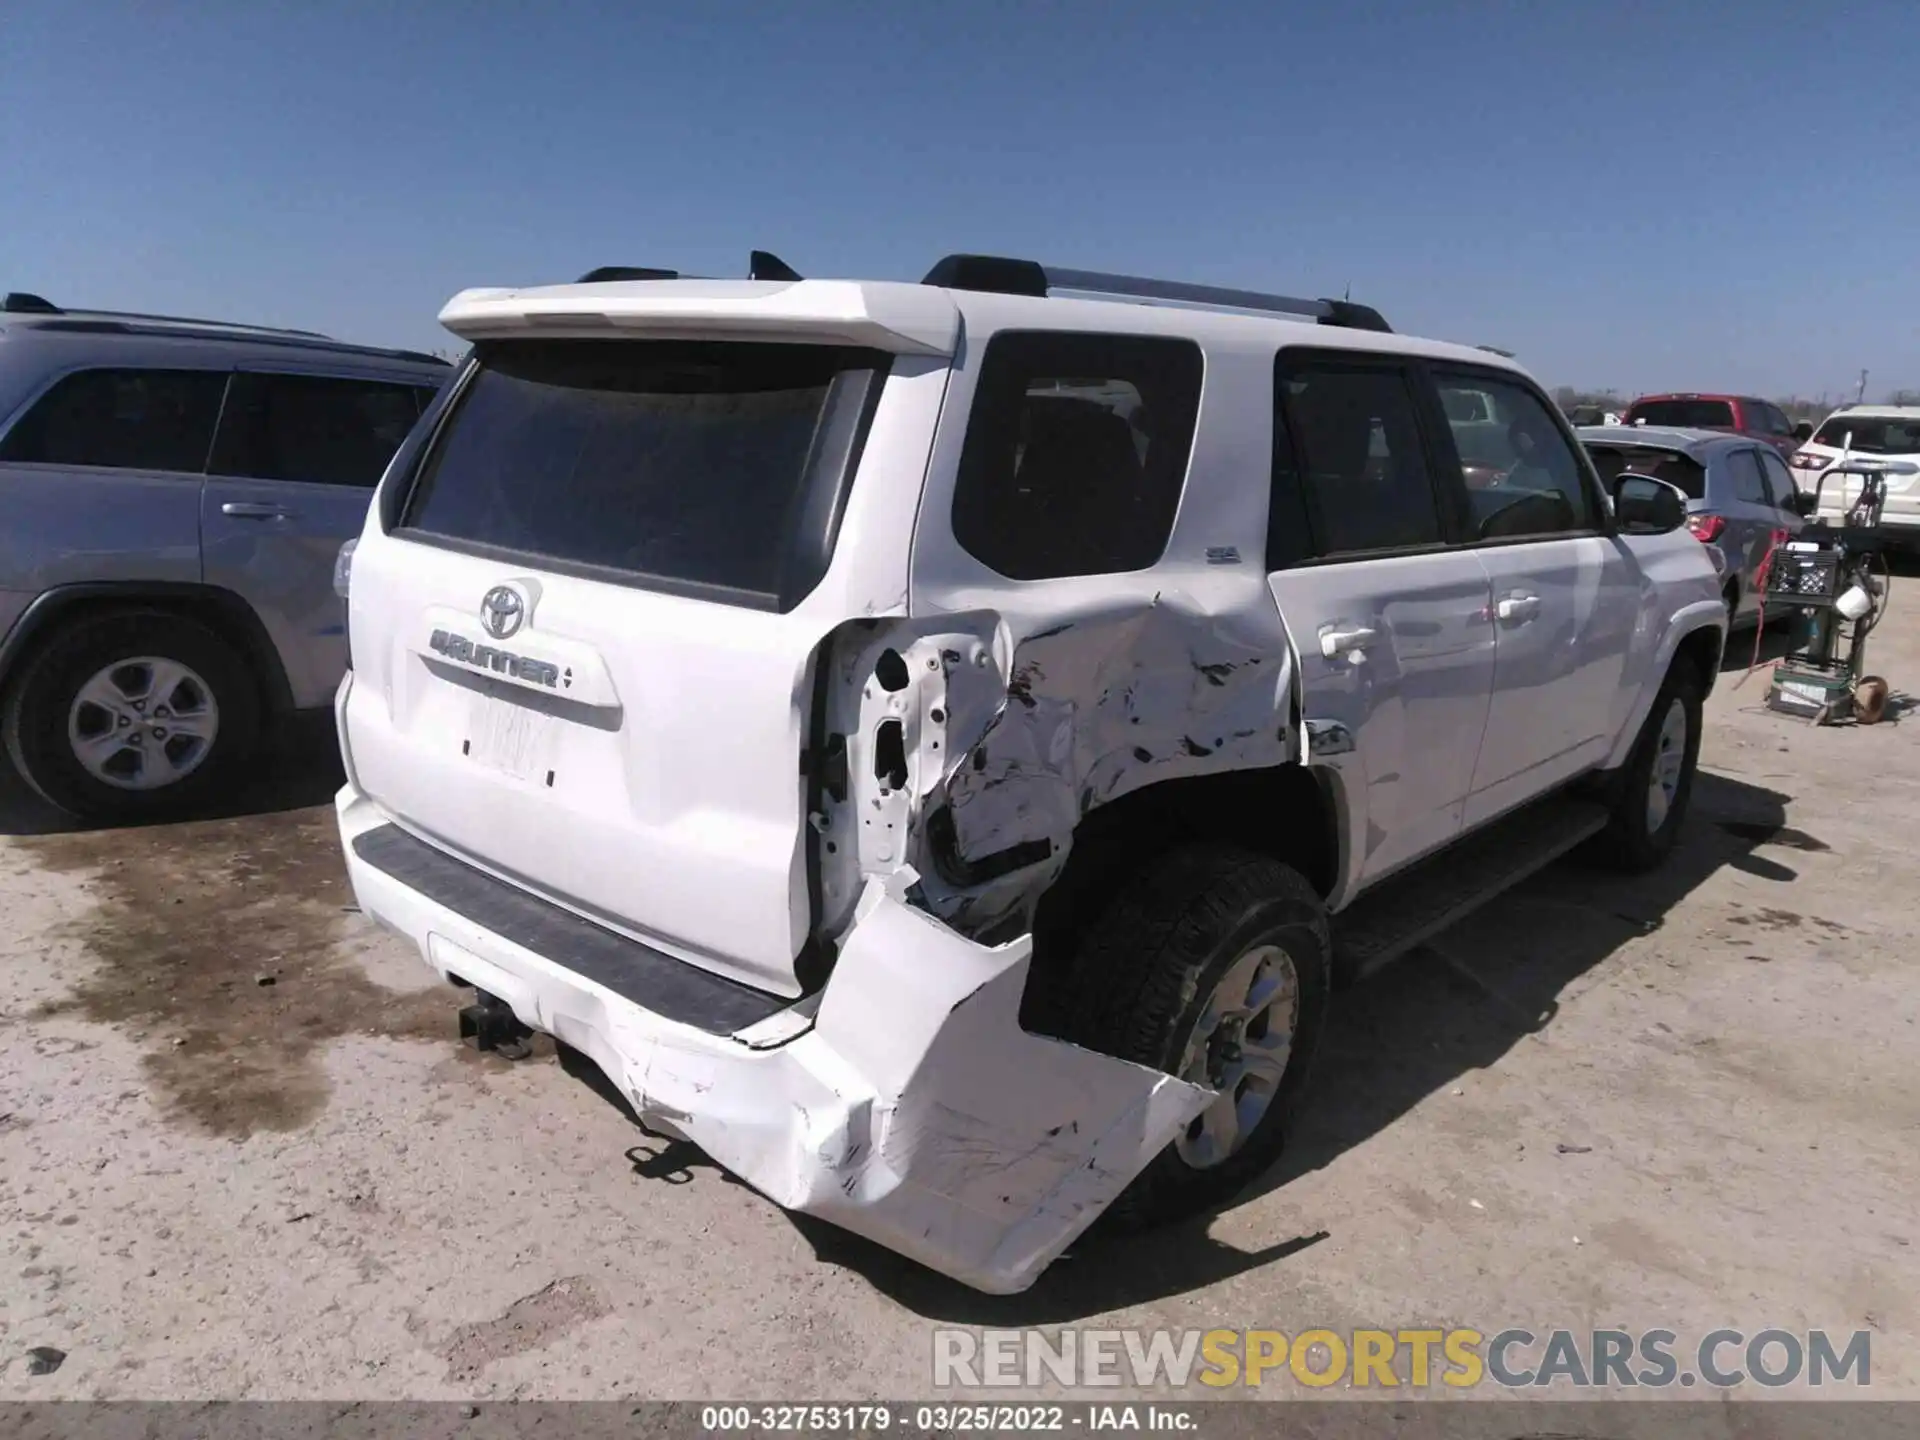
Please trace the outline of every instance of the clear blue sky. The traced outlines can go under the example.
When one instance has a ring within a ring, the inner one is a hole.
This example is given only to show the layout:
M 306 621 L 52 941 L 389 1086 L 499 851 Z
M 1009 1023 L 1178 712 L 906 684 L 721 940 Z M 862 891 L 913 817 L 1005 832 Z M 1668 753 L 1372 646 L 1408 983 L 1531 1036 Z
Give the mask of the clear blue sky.
M 511 4 L 504 0 L 387 0 L 380 5 L 224 0 L 178 5 L 3 0 L 0 15 L 0 285 L 85 304 L 285 323 L 382 343 L 452 345 L 433 317 L 460 287 L 564 280 L 608 262 L 740 275 L 751 247 L 771 248 L 805 273 L 917 279 L 938 255 L 959 249 L 1306 294 L 1353 292 L 1405 330 L 1513 349 L 1548 384 L 1849 393 L 1865 366 L 1871 394 L 1920 383 L 1920 4 L 1579 0 L 1341 0 L 1330 4 L 832 3 Z

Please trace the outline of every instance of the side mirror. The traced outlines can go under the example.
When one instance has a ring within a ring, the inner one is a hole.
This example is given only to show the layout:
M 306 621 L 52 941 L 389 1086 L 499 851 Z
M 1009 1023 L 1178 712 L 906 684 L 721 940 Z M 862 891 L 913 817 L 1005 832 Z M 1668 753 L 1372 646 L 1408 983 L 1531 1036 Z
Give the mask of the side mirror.
M 1816 513 L 1817 505 L 1817 496 L 1810 492 L 1796 491 L 1789 501 L 1789 508 L 1802 517 L 1810 517 Z
M 1796 441 L 1803 444 L 1812 439 L 1814 428 L 1809 422 L 1803 421 L 1794 425 L 1792 433 Z
M 1686 497 L 1679 488 L 1663 480 L 1624 471 L 1616 480 L 1613 493 L 1615 513 L 1621 532 L 1628 534 L 1665 534 L 1681 528 L 1686 522 Z

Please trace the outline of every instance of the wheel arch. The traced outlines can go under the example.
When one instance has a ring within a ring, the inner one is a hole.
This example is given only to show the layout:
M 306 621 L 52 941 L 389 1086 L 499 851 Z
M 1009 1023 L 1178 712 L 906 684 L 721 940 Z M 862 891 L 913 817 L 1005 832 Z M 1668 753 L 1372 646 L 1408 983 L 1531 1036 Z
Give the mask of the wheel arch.
M 1714 626 L 1704 625 L 1695 628 L 1684 635 L 1675 647 L 1674 659 L 1668 664 L 1684 661 L 1694 666 L 1700 679 L 1703 696 L 1711 694 L 1717 680 L 1726 642 L 1725 636 Z
M 242 596 L 220 587 L 186 582 L 133 582 L 83 582 L 55 587 L 35 597 L 0 643 L 0 688 L 4 688 L 25 663 L 66 626 L 78 620 L 125 610 L 158 610 L 198 622 L 235 648 L 254 678 L 264 712 L 278 717 L 294 709 L 290 681 L 264 624 Z
M 1126 878 L 1172 849 L 1199 841 L 1219 841 L 1275 858 L 1297 870 L 1324 901 L 1338 897 L 1345 868 L 1337 778 L 1325 768 L 1290 762 L 1272 766 L 1167 780 L 1148 785 L 1087 813 L 1075 829 L 1064 871 L 1038 899 L 1033 926 L 1034 957 L 1021 1017 L 1024 1028 L 1054 1035 L 1062 1023 L 1059 1006 L 1076 940 Z
M 1727 642 L 1727 618 L 1723 599 L 1717 593 L 1713 600 L 1692 603 L 1675 615 L 1655 659 L 1641 678 L 1635 699 L 1602 770 L 1610 773 L 1626 763 L 1663 682 L 1677 662 L 1692 666 L 1700 680 L 1703 698 L 1714 690 Z

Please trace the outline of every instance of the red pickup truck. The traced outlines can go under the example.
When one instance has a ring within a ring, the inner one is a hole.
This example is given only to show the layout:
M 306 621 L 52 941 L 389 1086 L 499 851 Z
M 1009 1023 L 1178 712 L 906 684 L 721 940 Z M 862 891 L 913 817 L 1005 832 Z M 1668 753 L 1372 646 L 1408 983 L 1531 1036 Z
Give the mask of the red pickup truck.
M 1777 406 L 1757 397 L 1689 393 L 1643 396 L 1632 402 L 1623 418 L 1623 424 L 1666 428 L 1715 430 L 1741 434 L 1772 445 L 1789 459 L 1812 433 L 1812 426 L 1803 422 L 1796 426 Z

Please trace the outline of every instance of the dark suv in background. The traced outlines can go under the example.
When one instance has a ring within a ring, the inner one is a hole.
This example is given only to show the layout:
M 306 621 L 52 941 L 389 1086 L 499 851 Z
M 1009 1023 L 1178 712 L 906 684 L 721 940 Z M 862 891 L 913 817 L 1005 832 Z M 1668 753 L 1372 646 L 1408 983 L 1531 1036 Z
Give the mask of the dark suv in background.
M 1748 396 L 1685 393 L 1645 396 L 1635 400 L 1623 415 L 1623 425 L 1679 430 L 1712 430 L 1736 434 L 1771 445 L 1785 458 L 1790 458 L 1813 431 L 1805 422 L 1797 425 L 1780 409 L 1764 399 Z
M 312 333 L 194 320 L 63 309 L 36 296 L 12 294 L 0 306 L 0 740 L 12 765 L 42 798 L 80 817 L 119 818 L 187 803 L 242 768 L 267 720 L 329 705 L 346 667 L 346 642 L 333 571 L 343 543 L 361 531 L 373 490 L 391 458 L 453 371 L 435 356 L 347 344 Z

